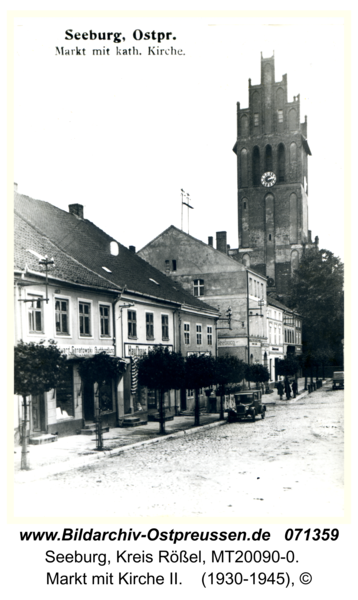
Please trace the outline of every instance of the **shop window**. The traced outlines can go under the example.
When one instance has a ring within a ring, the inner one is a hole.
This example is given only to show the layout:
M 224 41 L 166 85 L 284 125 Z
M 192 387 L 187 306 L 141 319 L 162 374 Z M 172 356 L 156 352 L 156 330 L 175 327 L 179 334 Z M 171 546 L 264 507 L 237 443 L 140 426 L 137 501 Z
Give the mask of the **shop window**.
M 201 324 L 197 324 L 196 327 L 196 331 L 197 345 L 202 345 L 202 326 Z
M 194 296 L 203 296 L 204 294 L 204 280 L 200 279 L 196 279 L 198 280 L 194 280 Z
M 137 326 L 136 311 L 130 310 L 128 310 L 128 338 L 137 339 Z
M 162 332 L 162 340 L 165 341 L 169 340 L 169 319 L 168 315 L 163 315 L 161 316 Z
M 74 410 L 73 387 L 73 368 L 72 364 L 68 364 L 66 367 L 63 380 L 61 383 L 61 385 L 56 388 L 56 404 L 58 419 L 70 417 L 74 417 Z
M 99 405 L 101 409 L 102 412 L 108 411 L 112 411 L 113 409 L 112 392 L 112 382 L 110 381 L 108 382 L 104 382 L 99 389 Z
M 79 302 L 79 311 L 80 333 L 81 336 L 91 336 L 91 304 L 84 302 Z
M 156 391 L 151 389 L 148 389 L 147 394 L 147 403 L 148 409 L 155 409 L 157 408 Z
M 33 301 L 28 304 L 29 328 L 29 333 L 38 333 L 43 332 L 43 321 L 42 304 L 42 300 L 37 296 Z M 30 299 L 32 295 L 29 294 Z
M 55 310 L 56 332 L 58 334 L 69 334 L 69 304 L 68 300 L 59 299 L 55 299 Z
M 146 339 L 149 340 L 153 340 L 154 338 L 154 314 L 152 313 L 146 313 Z
M 102 337 L 109 336 L 110 334 L 110 307 L 108 306 L 100 305 L 100 332 Z
M 212 332 L 212 326 L 207 326 L 207 343 L 208 345 L 212 345 L 213 341 Z
M 190 324 L 188 323 L 184 323 L 184 343 L 188 345 L 190 344 Z

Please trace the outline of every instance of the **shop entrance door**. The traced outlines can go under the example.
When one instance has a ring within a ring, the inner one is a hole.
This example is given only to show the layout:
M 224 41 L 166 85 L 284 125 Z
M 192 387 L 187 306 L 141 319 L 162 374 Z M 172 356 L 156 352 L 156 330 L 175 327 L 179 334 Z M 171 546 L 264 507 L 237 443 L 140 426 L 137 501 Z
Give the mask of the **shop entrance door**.
M 32 396 L 32 428 L 33 432 L 41 433 L 39 432 L 45 432 L 45 409 L 44 394 L 40 394 Z
M 88 382 L 84 381 L 83 388 L 83 412 L 85 421 L 94 421 L 94 388 L 93 384 Z

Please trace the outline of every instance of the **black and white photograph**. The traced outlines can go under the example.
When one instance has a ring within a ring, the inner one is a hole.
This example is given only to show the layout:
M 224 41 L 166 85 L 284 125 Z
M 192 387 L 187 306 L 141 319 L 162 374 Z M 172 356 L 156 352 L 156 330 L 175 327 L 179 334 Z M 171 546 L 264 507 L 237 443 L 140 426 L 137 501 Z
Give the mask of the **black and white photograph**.
M 224 519 L 231 524 L 246 519 L 287 519 L 290 523 L 347 518 L 348 508 L 344 445 L 344 296 L 345 204 L 349 203 L 345 181 L 350 158 L 347 154 L 347 16 L 325 14 L 293 16 L 186 14 L 181 15 L 68 13 L 13 16 L 13 76 L 14 342 L 13 452 L 14 492 L 11 510 L 14 519 L 115 519 L 119 520 Z

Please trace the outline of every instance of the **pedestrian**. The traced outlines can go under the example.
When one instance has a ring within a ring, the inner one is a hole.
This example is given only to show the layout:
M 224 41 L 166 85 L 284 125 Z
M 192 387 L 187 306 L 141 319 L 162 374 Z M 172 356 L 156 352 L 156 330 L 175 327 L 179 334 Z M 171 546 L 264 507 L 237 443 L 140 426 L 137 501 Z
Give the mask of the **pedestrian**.
M 292 387 L 293 397 L 296 398 L 298 386 L 297 387 L 297 382 L 295 379 L 292 383 Z
M 280 380 L 277 386 L 277 391 L 280 396 L 280 400 L 282 400 L 282 398 L 284 391 L 283 385 L 281 381 Z
M 285 378 L 285 387 L 286 399 L 289 400 L 291 396 L 291 390 L 289 382 L 287 378 Z

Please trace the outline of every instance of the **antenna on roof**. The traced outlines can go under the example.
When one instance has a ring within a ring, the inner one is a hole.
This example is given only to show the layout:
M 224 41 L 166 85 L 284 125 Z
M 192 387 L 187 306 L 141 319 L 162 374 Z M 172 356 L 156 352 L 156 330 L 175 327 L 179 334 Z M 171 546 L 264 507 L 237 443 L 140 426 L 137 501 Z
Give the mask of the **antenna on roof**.
M 189 204 L 190 200 L 190 195 L 187 193 L 182 189 L 181 190 L 181 230 L 183 230 L 183 205 L 187 206 L 188 208 L 188 235 L 189 233 L 189 208 L 194 210 L 194 207 Z

